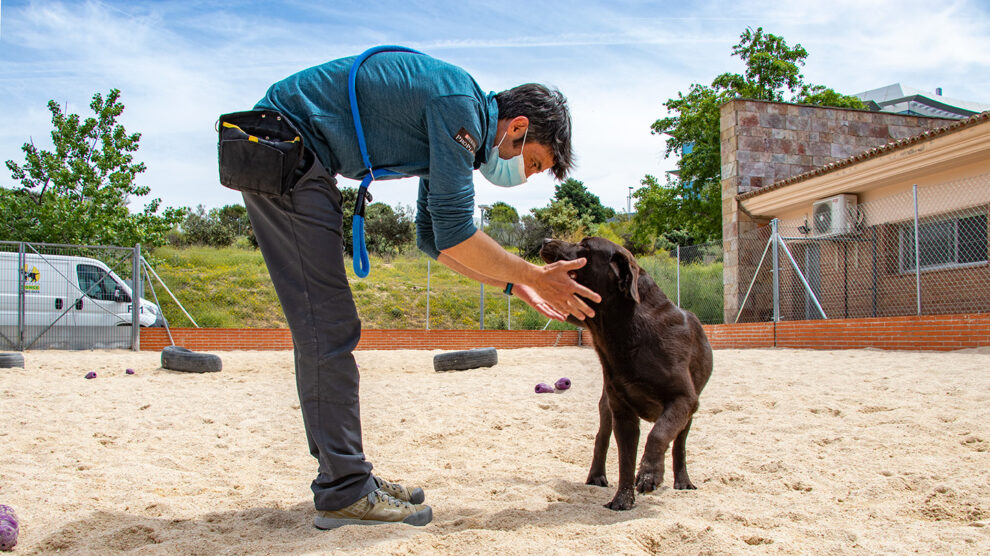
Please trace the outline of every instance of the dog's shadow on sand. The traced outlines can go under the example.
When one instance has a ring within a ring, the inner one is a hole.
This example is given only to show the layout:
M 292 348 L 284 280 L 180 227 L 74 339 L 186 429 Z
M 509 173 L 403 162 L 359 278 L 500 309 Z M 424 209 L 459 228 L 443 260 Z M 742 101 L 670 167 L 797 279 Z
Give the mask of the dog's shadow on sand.
M 264 507 L 210 513 L 188 519 L 153 517 L 146 514 L 168 513 L 168 509 L 151 505 L 141 516 L 130 513 L 98 511 L 66 524 L 25 549 L 25 554 L 62 553 L 116 553 L 120 552 L 201 554 L 294 552 L 327 549 L 362 549 L 384 541 L 408 539 L 421 534 L 442 536 L 468 530 L 494 530 L 503 531 L 534 527 L 556 528 L 569 523 L 598 526 L 652 517 L 662 512 L 662 495 L 638 496 L 636 505 L 631 511 L 617 512 L 604 508 L 601 503 L 610 499 L 613 491 L 569 481 L 559 480 L 551 484 L 556 494 L 546 507 L 538 509 L 505 509 L 492 512 L 485 509 L 484 500 L 470 505 L 444 505 L 440 512 L 434 504 L 434 521 L 426 527 L 413 527 L 402 524 L 361 528 L 358 536 L 350 526 L 331 531 L 320 531 L 311 525 L 314 512 L 310 502 L 301 502 L 288 508 Z M 546 484 L 533 481 L 533 487 Z
M 605 508 L 604 504 L 611 500 L 615 492 L 615 482 L 606 487 L 591 486 L 580 482 L 559 479 L 549 483 L 540 481 L 522 480 L 513 476 L 511 484 L 515 486 L 525 485 L 532 488 L 552 486 L 552 493 L 547 496 L 548 506 L 537 509 L 504 509 L 492 512 L 482 503 L 454 508 L 442 519 L 434 519 L 436 527 L 446 533 L 472 529 L 495 530 L 511 530 L 534 527 L 558 528 L 564 524 L 576 524 L 596 526 L 609 525 L 640 519 L 654 517 L 664 512 L 664 497 L 669 503 L 672 490 L 663 486 L 653 493 L 645 495 L 638 494 L 633 509 L 626 511 L 615 511 Z M 526 505 L 533 504 L 530 498 Z

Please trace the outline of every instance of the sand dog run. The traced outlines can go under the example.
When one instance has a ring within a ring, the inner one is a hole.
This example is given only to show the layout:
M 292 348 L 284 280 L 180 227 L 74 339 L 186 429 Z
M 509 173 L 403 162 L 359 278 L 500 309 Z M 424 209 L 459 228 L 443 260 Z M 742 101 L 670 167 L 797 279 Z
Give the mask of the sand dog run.
M 990 405 L 990 352 L 715 350 L 714 371 L 695 417 L 689 466 L 698 491 L 674 491 L 669 482 L 624 513 L 605 509 L 613 489 L 586 485 L 603 379 L 597 358 L 590 348 L 499 349 L 498 365 L 459 372 L 434 372 L 431 361 L 438 351 L 358 351 L 363 391 L 403 391 L 403 396 L 362 398 L 363 433 L 369 457 L 407 483 L 422 486 L 434 501 L 434 522 L 424 527 L 388 525 L 319 531 L 311 525 L 311 458 L 306 451 L 290 352 L 222 352 L 223 372 L 192 374 L 161 369 L 158 352 L 100 351 L 28 351 L 24 368 L 5 369 L 0 388 L 0 502 L 17 510 L 20 532 L 15 553 L 290 554 L 318 553 L 555 554 L 744 553 L 751 550 L 788 553 L 936 553 L 985 554 L 990 552 L 990 443 L 986 408 Z M 567 376 L 572 387 L 556 394 L 536 394 L 534 384 Z M 606 466 L 614 475 L 618 464 L 613 449 Z

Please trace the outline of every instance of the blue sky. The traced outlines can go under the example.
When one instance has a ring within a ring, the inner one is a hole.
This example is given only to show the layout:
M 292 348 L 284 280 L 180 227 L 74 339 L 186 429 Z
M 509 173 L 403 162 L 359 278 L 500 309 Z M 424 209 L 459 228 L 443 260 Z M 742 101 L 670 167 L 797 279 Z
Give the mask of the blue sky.
M 720 72 L 742 70 L 742 63 L 729 54 L 746 26 L 759 26 L 809 50 L 804 73 L 806 80 L 850 94 L 898 82 L 924 91 L 942 87 L 944 96 L 990 104 L 990 3 L 985 0 L 940 1 L 887 0 L 649 2 L 645 1 L 492 2 L 450 1 L 234 1 L 0 1 L 0 160 L 24 161 L 19 147 L 29 140 L 44 148 L 50 147 L 49 98 L 85 116 L 92 94 L 119 87 L 126 110 L 121 120 L 129 131 L 143 133 L 138 157 L 149 169 L 138 178 L 153 194 L 134 203 L 137 210 L 151 197 L 161 197 L 165 206 L 219 206 L 240 202 L 239 195 L 218 185 L 214 123 L 220 113 L 249 109 L 273 82 L 299 70 L 337 57 L 354 55 L 375 44 L 398 44 L 413 47 L 467 69 L 485 90 L 499 91 L 524 82 L 543 82 L 559 87 L 571 103 L 578 166 L 573 175 L 612 208 L 624 210 L 629 186 L 638 186 L 645 173 L 660 176 L 675 163 L 663 157 L 664 137 L 650 134 L 649 124 L 665 114 L 662 103 L 696 82 L 707 84 Z M 492 186 L 476 173 L 476 203 L 504 200 L 522 211 L 546 205 L 554 191 L 552 179 L 541 175 L 510 191 Z M 413 205 L 417 183 L 411 179 L 375 184 L 375 201 Z M 6 168 L 0 168 L 0 186 L 15 186 Z

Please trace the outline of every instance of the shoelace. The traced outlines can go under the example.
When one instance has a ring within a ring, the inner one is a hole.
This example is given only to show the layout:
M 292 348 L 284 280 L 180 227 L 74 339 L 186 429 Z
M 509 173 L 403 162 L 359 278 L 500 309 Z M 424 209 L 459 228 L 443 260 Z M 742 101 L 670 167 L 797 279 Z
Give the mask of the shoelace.
M 386 493 L 379 489 L 371 492 L 368 497 L 369 501 L 373 506 L 376 502 L 376 499 L 396 507 L 412 506 L 410 503 L 400 500 Z
M 392 492 L 402 492 L 403 488 L 401 484 L 389 482 L 376 476 L 374 478 L 379 487 Z M 390 496 L 392 494 L 389 492 Z
M 402 487 L 400 484 L 388 482 L 380 479 L 380 486 L 388 489 L 394 491 L 401 491 Z

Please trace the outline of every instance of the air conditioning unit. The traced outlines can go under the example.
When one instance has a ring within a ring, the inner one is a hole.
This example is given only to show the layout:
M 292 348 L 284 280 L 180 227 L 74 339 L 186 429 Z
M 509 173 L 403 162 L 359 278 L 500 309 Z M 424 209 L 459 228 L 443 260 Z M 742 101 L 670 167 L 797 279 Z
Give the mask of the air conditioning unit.
M 813 203 L 813 236 L 822 237 L 850 233 L 854 231 L 857 217 L 857 197 L 853 194 L 839 194 Z

